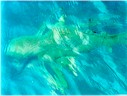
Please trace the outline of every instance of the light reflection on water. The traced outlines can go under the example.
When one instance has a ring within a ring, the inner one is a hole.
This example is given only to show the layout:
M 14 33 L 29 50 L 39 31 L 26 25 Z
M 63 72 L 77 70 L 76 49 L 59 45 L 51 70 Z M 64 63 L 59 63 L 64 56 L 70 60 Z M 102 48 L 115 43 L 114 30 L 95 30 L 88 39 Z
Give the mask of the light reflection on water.
M 6 2 L 2 2 L 2 35 L 2 90 L 2 94 L 127 94 L 127 85 L 126 81 L 127 77 L 126 73 L 127 67 L 127 54 L 125 45 L 117 45 L 113 47 L 113 49 L 103 47 L 97 48 L 95 47 L 94 49 L 86 53 L 82 53 L 75 57 L 71 57 L 63 58 L 62 60 L 69 63 L 71 65 L 61 65 L 56 63 L 52 61 L 38 60 L 36 56 L 34 57 L 30 57 L 26 59 L 17 60 L 13 58 L 6 56 L 4 52 L 5 52 L 6 46 L 11 39 L 21 36 L 30 35 L 34 35 L 39 29 L 42 24 L 46 22 L 47 24 L 51 23 L 51 25 L 58 21 L 58 20 L 62 14 L 66 15 L 67 25 L 71 24 L 80 28 L 83 32 L 88 28 L 91 30 L 96 31 L 98 35 L 103 31 L 112 34 L 126 32 L 125 27 L 127 23 L 126 20 L 126 11 L 121 10 L 123 9 L 126 10 L 126 2 L 115 2 L 116 6 L 112 6 L 114 2 L 63 2 Z M 92 20 L 89 26 L 87 25 L 91 19 Z M 104 7 L 99 9 L 99 6 Z M 49 30 L 47 29 L 44 34 Z M 77 43 L 80 44 L 80 42 Z

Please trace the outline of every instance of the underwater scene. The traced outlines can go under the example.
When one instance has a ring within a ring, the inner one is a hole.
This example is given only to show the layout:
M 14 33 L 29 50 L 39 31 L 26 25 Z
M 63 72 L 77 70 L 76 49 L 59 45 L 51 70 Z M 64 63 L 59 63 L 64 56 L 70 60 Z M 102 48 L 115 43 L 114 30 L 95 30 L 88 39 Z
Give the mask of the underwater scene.
M 1 35 L 2 47 L 1 51 L 2 55 L 1 70 L 2 75 L 1 82 L 2 95 L 106 95 L 127 94 L 127 1 L 61 1 L 20 1 L 1 1 L 1 14 L 2 20 L 1 24 L 2 28 Z

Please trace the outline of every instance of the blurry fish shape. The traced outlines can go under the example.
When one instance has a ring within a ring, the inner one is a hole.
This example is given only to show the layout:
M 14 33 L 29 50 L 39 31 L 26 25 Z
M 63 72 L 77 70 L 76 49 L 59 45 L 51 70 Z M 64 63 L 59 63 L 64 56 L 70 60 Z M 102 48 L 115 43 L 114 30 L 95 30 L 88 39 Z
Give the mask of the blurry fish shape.
M 64 17 L 62 15 L 59 20 L 60 21 L 53 25 L 49 24 L 45 25 L 45 27 L 42 27 L 43 32 L 46 26 L 47 29 L 48 27 L 48 32 L 47 32 L 43 35 L 38 35 L 42 32 L 40 30 L 37 35 L 31 36 L 24 36 L 12 39 L 6 51 L 6 55 L 10 56 L 19 60 L 26 59 L 36 56 L 40 61 L 43 60 L 56 63 L 58 66 L 62 66 L 58 68 L 54 65 L 50 64 L 51 69 L 54 71 L 57 77 L 55 77 L 49 76 L 50 79 L 47 78 L 49 77 L 46 77 L 54 88 L 58 89 L 59 90 L 63 93 L 64 93 L 63 89 L 67 88 L 68 86 L 64 76 L 61 71 L 61 67 L 66 68 L 68 68 L 75 76 L 79 75 L 77 73 L 78 68 L 76 65 L 76 63 L 75 58 L 80 55 L 80 53 L 88 52 L 98 47 L 102 46 L 111 47 L 116 44 L 127 44 L 127 33 L 116 34 L 112 35 L 105 33 L 107 32 L 102 32 L 102 34 L 96 34 L 98 33 L 91 31 L 93 30 L 86 30 L 85 32 L 81 32 L 76 26 L 67 26 L 65 23 Z M 64 82 L 62 83 L 60 85 L 60 82 Z M 52 83 L 51 80 L 50 80 L 52 77 Z

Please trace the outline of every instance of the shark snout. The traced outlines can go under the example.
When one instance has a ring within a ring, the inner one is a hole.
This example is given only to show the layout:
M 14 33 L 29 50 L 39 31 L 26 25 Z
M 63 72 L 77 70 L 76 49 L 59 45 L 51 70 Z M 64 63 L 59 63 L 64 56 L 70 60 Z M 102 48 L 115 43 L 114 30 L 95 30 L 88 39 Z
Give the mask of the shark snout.
M 7 48 L 6 55 L 16 58 L 29 58 L 27 57 L 38 55 L 41 51 L 42 53 L 42 48 L 43 50 L 42 46 L 40 46 L 38 42 L 39 42 L 39 39 L 38 38 L 34 38 L 33 36 L 33 38 L 29 37 L 21 37 L 19 38 L 13 39 L 9 44 Z
M 8 46 L 6 51 L 6 55 L 9 56 L 16 58 L 18 58 L 21 57 L 19 58 L 23 57 L 24 54 L 22 52 L 22 47 L 17 45 L 17 44 L 11 42 Z

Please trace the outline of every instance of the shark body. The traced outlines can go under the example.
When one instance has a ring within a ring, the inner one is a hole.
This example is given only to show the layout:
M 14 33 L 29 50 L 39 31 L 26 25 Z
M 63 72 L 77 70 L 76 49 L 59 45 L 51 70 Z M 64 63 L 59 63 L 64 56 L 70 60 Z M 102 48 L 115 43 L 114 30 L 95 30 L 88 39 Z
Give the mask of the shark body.
M 126 33 L 111 35 L 104 33 L 100 34 L 96 33 L 91 30 L 86 30 L 86 32 L 81 32 L 77 27 L 73 26 L 68 26 L 64 24 L 63 20 L 63 18 L 61 23 L 61 21 L 52 26 L 47 25 L 47 28 L 50 30 L 44 35 L 40 36 L 34 35 L 36 36 L 24 36 L 17 38 L 13 39 L 8 46 L 6 53 L 6 55 L 7 55 L 20 60 L 22 59 L 26 59 L 32 56 L 36 56 L 40 61 L 43 60 L 54 62 L 60 66 L 67 68 L 76 76 L 77 76 L 76 70 L 78 70 L 76 66 L 75 58 L 82 53 L 87 52 L 88 52 L 91 50 L 101 46 L 111 47 L 116 44 L 127 44 L 126 37 L 127 39 L 127 33 Z M 54 78 L 51 76 L 47 76 L 46 78 L 51 85 L 58 90 L 60 90 L 64 95 L 64 89 L 68 88 L 68 85 L 64 76 L 62 72 L 61 73 L 61 68 L 57 68 L 54 65 L 50 64 L 51 69 L 54 71 L 57 77 L 58 78 Z M 48 78 L 52 79 L 54 81 L 49 80 Z
M 87 52 L 95 48 L 96 47 L 102 46 L 111 47 L 116 44 L 120 43 L 121 44 L 126 44 L 127 33 L 126 35 L 126 33 L 111 35 L 104 33 L 100 34 L 92 32 L 94 31 L 88 30 L 84 33 L 73 27 L 72 26 L 70 30 L 68 27 L 69 26 L 58 25 L 56 24 L 48 33 L 43 36 L 24 36 L 17 38 L 13 39 L 10 43 L 7 49 L 6 54 L 16 58 L 26 58 L 30 56 L 31 55 L 35 55 L 42 56 L 42 57 L 46 54 L 47 54 L 52 58 L 50 59 L 54 60 L 60 57 L 69 56 L 75 56 L 83 52 Z M 124 40 L 125 42 L 122 41 Z

